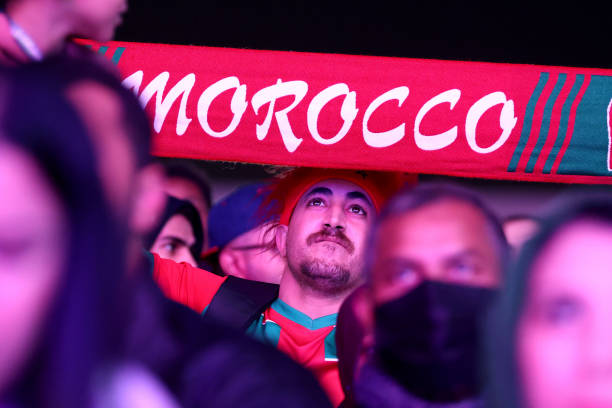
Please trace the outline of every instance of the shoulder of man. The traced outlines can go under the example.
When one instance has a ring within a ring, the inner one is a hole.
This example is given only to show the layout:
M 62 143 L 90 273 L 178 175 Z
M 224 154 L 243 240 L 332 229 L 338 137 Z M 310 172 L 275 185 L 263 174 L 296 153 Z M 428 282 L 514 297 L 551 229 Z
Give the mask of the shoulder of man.
M 246 330 L 252 322 L 256 320 L 278 297 L 279 289 L 280 285 L 243 279 L 232 276 L 228 276 L 219 289 L 213 298 L 204 315 L 204 319 L 218 321 L 238 330 Z
M 230 276 L 223 277 L 204 270 L 193 267 L 185 263 L 178 263 L 160 258 L 157 254 L 146 253 L 150 264 L 153 277 L 166 296 L 203 314 L 205 320 L 217 321 L 239 330 L 244 330 L 266 310 L 278 296 L 279 286 L 275 284 L 253 281 Z

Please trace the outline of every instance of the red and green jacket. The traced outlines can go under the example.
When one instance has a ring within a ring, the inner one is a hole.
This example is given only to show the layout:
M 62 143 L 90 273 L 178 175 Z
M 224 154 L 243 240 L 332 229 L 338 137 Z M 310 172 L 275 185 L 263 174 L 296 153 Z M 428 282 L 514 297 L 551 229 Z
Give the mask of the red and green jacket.
M 313 372 L 328 395 L 334 406 L 338 406 L 344 398 L 339 378 L 336 352 L 335 329 L 337 313 L 313 319 L 277 298 L 247 329 L 248 334 L 266 343 L 273 345 Z M 208 306 L 226 278 L 191 266 L 185 263 L 178 263 L 160 258 L 157 254 L 153 254 L 153 277 L 167 297 L 185 305 L 200 313 L 205 313 Z

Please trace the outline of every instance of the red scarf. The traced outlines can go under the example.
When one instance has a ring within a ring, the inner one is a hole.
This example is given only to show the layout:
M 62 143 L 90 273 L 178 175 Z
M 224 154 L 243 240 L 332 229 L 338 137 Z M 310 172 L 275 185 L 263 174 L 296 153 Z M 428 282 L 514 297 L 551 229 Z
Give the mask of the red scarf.
M 117 64 L 126 85 L 134 90 L 152 117 L 156 134 L 153 153 L 162 156 L 285 165 L 378 170 L 515 180 L 611 184 L 612 180 L 610 150 L 611 132 L 612 70 L 543 66 L 270 51 L 116 42 L 102 44 L 84 42 Z

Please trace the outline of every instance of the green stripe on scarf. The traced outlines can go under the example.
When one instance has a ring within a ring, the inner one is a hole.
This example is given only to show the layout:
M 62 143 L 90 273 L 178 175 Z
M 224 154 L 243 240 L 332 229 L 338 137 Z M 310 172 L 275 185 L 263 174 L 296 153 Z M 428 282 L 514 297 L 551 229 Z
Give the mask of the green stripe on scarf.
M 507 170 L 509 172 L 515 172 L 521 157 L 524 149 L 528 142 L 531 131 L 533 117 L 536 105 L 549 78 L 549 73 L 543 71 L 540 75 L 538 82 L 530 98 L 526 107 L 521 135 Z
M 557 156 L 567 136 L 571 108 L 576 97 L 579 92 L 581 87 L 584 82 L 584 75 L 578 74 L 570 92 L 562 108 L 558 135 L 546 161 L 545 165 L 542 172 L 549 175 L 551 172 Z
M 557 174 L 567 174 L 590 175 L 608 176 L 612 175 L 608 169 L 608 160 L 609 138 L 607 120 L 607 109 L 612 97 L 612 76 L 592 75 L 590 82 L 583 96 L 577 109 L 573 133 L 568 147 L 560 163 Z
M 120 58 L 121 58 L 124 51 L 125 51 L 125 47 L 118 47 L 114 53 L 111 60 L 116 66 L 119 62 Z

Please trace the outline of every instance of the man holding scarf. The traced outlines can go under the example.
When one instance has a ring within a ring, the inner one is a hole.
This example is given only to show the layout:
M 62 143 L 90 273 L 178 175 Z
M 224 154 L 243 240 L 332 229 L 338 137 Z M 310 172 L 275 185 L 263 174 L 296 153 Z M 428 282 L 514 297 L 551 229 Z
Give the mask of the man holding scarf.
M 344 395 L 339 381 L 335 339 L 335 328 L 338 309 L 345 298 L 364 281 L 364 259 L 366 235 L 384 202 L 401 187 L 405 179 L 401 174 L 322 169 L 300 168 L 278 181 L 270 195 L 270 200 L 275 200 L 280 222 L 276 229 L 275 244 L 286 266 L 279 285 L 249 281 L 231 276 L 221 277 L 185 264 L 177 264 L 153 255 L 153 277 L 168 297 L 204 314 L 205 320 L 214 317 L 263 341 L 276 347 L 313 372 L 336 407 L 343 399 Z

